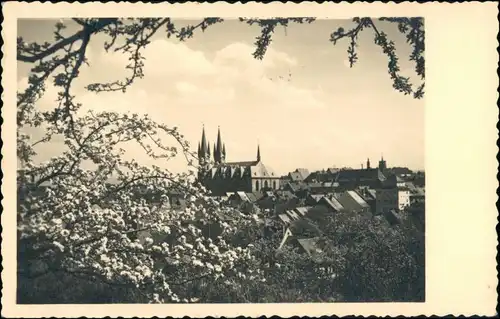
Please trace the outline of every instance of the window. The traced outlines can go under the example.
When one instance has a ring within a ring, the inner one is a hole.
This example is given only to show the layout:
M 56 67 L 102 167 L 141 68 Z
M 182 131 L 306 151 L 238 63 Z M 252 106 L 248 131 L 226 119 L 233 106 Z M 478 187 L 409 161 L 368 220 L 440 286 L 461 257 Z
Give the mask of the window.
M 264 188 L 267 188 L 265 189 L 269 188 L 268 182 L 267 179 L 264 183 Z
M 259 181 L 256 181 L 255 184 L 256 191 L 259 191 Z
M 277 189 L 276 185 L 276 181 L 273 181 L 273 189 Z

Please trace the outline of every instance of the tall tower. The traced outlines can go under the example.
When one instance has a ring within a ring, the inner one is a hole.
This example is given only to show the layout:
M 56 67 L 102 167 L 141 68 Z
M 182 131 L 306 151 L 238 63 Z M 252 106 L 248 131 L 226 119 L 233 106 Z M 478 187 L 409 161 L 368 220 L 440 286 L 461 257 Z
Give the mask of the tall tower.
M 221 162 L 224 163 L 226 159 L 226 152 L 225 143 L 224 143 L 222 148 L 221 157 Z
M 257 152 L 257 162 L 260 162 L 261 160 L 260 149 L 260 145 L 258 145 Z
M 198 159 L 199 163 L 198 174 L 198 180 L 203 186 L 205 183 L 205 175 L 207 171 L 207 166 L 208 162 L 207 160 L 207 156 L 209 153 L 209 148 L 207 143 L 204 125 L 203 124 L 202 132 L 201 141 L 198 145 Z
M 387 169 L 387 165 L 385 160 L 384 159 L 382 154 L 381 159 L 379 162 L 379 170 L 383 171 Z
M 206 138 L 204 124 L 203 126 L 202 133 L 201 142 L 199 145 L 199 150 L 198 155 L 199 163 L 200 165 L 204 165 L 206 163 L 206 159 L 208 148 L 207 142 Z
M 367 165 L 367 169 L 371 169 L 369 157 L 367 160 L 367 164 L 365 165 Z
M 214 145 L 214 161 L 217 163 L 221 163 L 222 157 L 222 147 L 223 147 L 222 143 L 220 129 L 220 125 L 218 128 L 217 143 L 218 144 Z

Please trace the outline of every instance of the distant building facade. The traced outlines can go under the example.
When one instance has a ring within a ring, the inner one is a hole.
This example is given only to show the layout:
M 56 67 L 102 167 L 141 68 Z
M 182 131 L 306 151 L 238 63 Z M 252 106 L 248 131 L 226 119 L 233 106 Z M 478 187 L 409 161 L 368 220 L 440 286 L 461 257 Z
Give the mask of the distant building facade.
M 276 175 L 274 171 L 262 162 L 260 152 L 260 148 L 258 145 L 256 160 L 235 162 L 226 162 L 226 148 L 222 140 L 219 127 L 217 141 L 214 145 L 213 150 L 213 154 L 210 153 L 210 147 L 205 134 L 205 130 L 203 127 L 201 141 L 198 146 L 198 158 L 199 162 L 198 181 L 211 192 L 212 195 L 220 196 L 230 192 L 251 192 L 271 190 L 276 190 L 280 188 L 280 177 Z

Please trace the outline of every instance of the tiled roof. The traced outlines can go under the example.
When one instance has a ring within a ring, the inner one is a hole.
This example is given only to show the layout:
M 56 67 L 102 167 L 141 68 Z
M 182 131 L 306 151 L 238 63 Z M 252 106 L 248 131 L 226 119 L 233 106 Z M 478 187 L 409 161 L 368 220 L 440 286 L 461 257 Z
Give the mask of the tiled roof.
M 340 211 L 344 209 L 344 208 L 340 202 L 334 197 L 323 197 L 320 202 L 320 203 L 323 202 L 329 206 L 333 209 L 337 211 Z
M 358 204 L 364 208 L 368 208 L 370 207 L 366 202 L 359 194 L 354 191 L 347 191 L 347 192 Z
M 291 222 L 291 220 L 289 216 L 285 214 L 282 214 L 278 215 L 278 217 L 282 222 L 286 224 L 290 224 Z
M 253 166 L 257 165 L 258 162 L 256 161 L 241 161 L 237 162 L 226 162 L 221 165 L 230 166 Z
M 358 211 L 362 210 L 365 206 L 360 205 L 355 199 L 346 192 L 336 196 L 336 198 L 340 204 L 344 207 L 345 210 L 350 211 Z
M 302 216 L 301 216 L 292 210 L 288 210 L 287 212 L 286 210 L 286 213 L 291 219 L 292 220 L 296 221 L 297 220 L 301 219 Z
M 301 176 L 303 180 L 307 178 L 308 177 L 310 173 L 307 169 L 303 168 L 298 168 L 297 171 Z
M 371 196 L 372 197 L 375 199 L 376 199 L 376 190 L 372 189 L 368 189 L 367 191 Z
M 324 194 L 310 194 L 309 196 L 317 202 L 326 195 Z
M 324 252 L 325 245 L 328 245 L 329 243 L 322 241 L 321 238 L 317 237 L 312 237 L 314 238 L 305 238 L 297 239 L 297 242 L 310 257 L 316 258 L 322 255 Z
M 257 200 L 256 195 L 255 197 L 254 193 L 251 193 L 247 192 L 246 195 L 249 200 L 249 201 L 254 202 L 258 201 Z
M 251 171 L 251 175 L 254 179 L 255 177 L 260 178 L 266 177 L 269 178 L 279 178 L 271 168 L 266 166 L 261 162 L 259 162 L 254 166 L 249 167 Z
M 296 210 L 300 215 L 305 216 L 307 214 L 308 210 L 308 208 L 306 207 L 299 207 L 295 208 L 295 212 Z
M 302 181 L 303 179 L 300 173 L 298 172 L 291 172 L 290 175 L 291 180 L 294 181 Z
M 250 201 L 250 200 L 247 196 L 245 192 L 241 191 L 238 191 L 237 194 L 240 198 L 241 200 L 246 201 Z
M 252 193 L 254 197 L 255 197 L 257 201 L 261 199 L 263 196 L 263 195 L 260 191 L 256 191 Z

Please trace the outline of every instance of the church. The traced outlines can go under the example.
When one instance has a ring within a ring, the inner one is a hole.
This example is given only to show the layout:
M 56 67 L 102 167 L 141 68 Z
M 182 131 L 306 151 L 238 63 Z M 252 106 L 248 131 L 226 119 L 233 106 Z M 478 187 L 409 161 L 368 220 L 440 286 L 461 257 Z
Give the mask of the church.
M 198 145 L 198 158 L 199 162 L 198 181 L 209 190 L 212 195 L 219 196 L 225 195 L 229 192 L 253 192 L 279 189 L 279 184 L 280 178 L 272 169 L 268 167 L 262 162 L 259 144 L 257 148 L 256 160 L 233 162 L 226 161 L 227 156 L 225 143 L 222 142 L 220 127 L 218 128 L 217 141 L 213 145 L 212 152 L 203 127 L 202 132 L 201 141 Z

